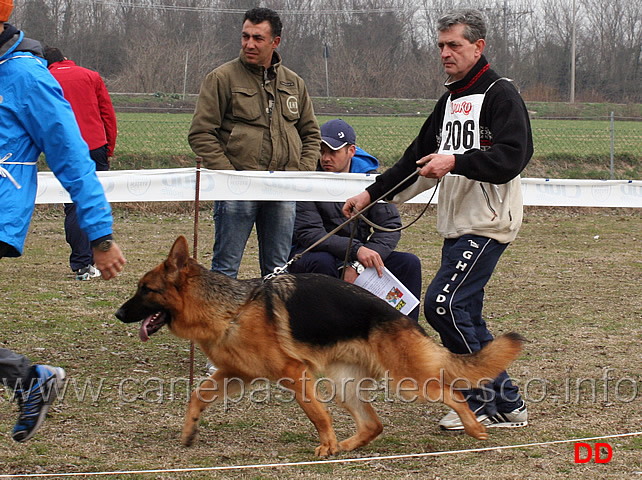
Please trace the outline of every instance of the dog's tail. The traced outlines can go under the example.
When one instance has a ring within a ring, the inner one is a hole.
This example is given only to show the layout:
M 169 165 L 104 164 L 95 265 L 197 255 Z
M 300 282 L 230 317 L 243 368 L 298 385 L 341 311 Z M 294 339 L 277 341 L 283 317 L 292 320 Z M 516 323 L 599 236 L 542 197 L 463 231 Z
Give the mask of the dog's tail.
M 491 380 L 495 378 L 503 371 L 519 356 L 523 343 L 527 340 L 519 334 L 511 332 L 497 337 L 486 345 L 480 350 L 471 354 L 456 354 L 449 352 L 442 366 L 445 383 L 461 388 L 466 388 L 461 384 L 469 382 L 474 387 Z

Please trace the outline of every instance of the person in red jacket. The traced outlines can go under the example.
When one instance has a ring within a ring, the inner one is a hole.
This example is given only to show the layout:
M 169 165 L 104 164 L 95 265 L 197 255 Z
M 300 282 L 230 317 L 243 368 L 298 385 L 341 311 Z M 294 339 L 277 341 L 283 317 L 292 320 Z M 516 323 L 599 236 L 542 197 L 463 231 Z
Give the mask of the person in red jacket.
M 79 66 L 66 58 L 58 48 L 48 46 L 45 50 L 45 57 L 50 71 L 62 87 L 65 99 L 71 104 L 83 138 L 88 145 L 91 157 L 95 162 L 97 171 L 109 170 L 110 159 L 113 155 L 117 134 L 117 124 L 115 112 L 107 89 L 99 73 Z M 70 265 L 78 280 L 88 280 L 101 275 L 94 265 L 92 249 L 87 235 L 78 224 L 75 205 L 71 203 L 64 206 L 66 239 L 71 248 Z

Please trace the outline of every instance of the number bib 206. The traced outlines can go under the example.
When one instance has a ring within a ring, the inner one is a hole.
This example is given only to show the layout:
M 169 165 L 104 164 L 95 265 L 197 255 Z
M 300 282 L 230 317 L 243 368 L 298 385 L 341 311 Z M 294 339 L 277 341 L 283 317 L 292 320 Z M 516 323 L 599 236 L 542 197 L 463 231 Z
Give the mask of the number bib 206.
M 438 153 L 443 154 L 460 154 L 472 149 L 480 149 L 480 133 L 479 122 L 480 114 L 485 94 L 475 94 L 459 98 L 456 100 L 448 99 L 442 126 L 442 134 L 440 147 Z

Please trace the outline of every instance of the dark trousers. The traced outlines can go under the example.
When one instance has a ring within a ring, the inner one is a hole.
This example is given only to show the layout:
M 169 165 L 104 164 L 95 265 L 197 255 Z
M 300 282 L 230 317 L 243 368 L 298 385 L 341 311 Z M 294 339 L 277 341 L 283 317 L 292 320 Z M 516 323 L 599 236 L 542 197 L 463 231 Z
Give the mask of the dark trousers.
M 90 242 L 86 233 L 80 228 L 77 217 L 76 208 L 73 203 L 64 204 L 65 220 L 64 225 L 67 243 L 71 246 L 71 252 L 69 260 L 72 271 L 76 271 L 88 265 L 93 265 L 94 261 Z M 96 162 L 96 171 L 104 171 L 109 170 L 109 164 L 107 154 L 107 145 L 90 151 L 90 156 Z
M 26 357 L 4 348 L 0 348 L 0 385 L 7 386 L 13 390 L 19 389 L 23 385 L 28 385 L 32 366 L 30 360 Z
M 443 244 L 441 266 L 426 292 L 424 304 L 424 311 L 427 322 L 440 334 L 443 345 L 451 351 L 458 354 L 468 354 L 479 350 L 493 339 L 482 316 L 484 289 L 492 274 L 500 257 L 508 245 L 488 238 L 474 235 L 465 235 L 457 239 L 446 239 Z M 483 389 L 475 389 L 464 393 L 472 410 L 490 415 L 509 412 L 521 405 L 521 398 L 517 389 L 506 372 L 502 372 L 492 383 L 485 385 Z
M 421 263 L 418 257 L 410 253 L 393 251 L 386 259 L 384 263 L 387 269 L 418 298 L 421 298 L 422 285 L 421 272 Z M 341 274 L 340 266 L 343 267 L 343 259 L 338 259 L 333 255 L 327 252 L 317 252 L 311 251 L 306 253 L 298 260 L 289 266 L 288 271 L 291 273 L 319 273 L 340 278 Z M 418 320 L 419 312 L 419 305 L 408 315 L 415 320 Z

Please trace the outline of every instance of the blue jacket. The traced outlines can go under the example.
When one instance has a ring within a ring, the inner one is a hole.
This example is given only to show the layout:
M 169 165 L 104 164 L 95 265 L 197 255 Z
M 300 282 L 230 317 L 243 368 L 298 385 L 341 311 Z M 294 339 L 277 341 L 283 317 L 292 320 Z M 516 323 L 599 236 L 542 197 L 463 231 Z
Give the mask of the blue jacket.
M 293 239 L 293 254 L 300 253 L 346 220 L 342 212 L 343 202 L 297 202 L 295 223 Z M 361 245 L 378 252 L 384 262 L 390 253 L 394 251 L 401 236 L 401 232 L 387 232 L 372 229 L 366 222 L 359 220 L 349 256 L 350 261 L 357 260 L 357 252 Z M 387 203 L 378 203 L 369 209 L 364 215 L 373 223 L 389 228 L 397 228 L 401 226 L 401 221 L 399 213 L 395 205 Z M 327 251 L 342 261 L 350 241 L 350 236 L 353 223 L 350 223 L 334 235 L 315 247 L 314 251 Z M 350 173 L 376 173 L 379 163 L 377 159 L 358 147 L 351 163 Z
M 355 154 L 352 159 L 350 169 L 350 173 L 375 173 L 379 166 L 379 160 L 373 156 L 359 147 L 355 145 Z
M 79 223 L 91 241 L 112 234 L 112 221 L 111 209 L 95 171 L 95 163 L 90 159 L 88 147 L 82 138 L 72 110 L 68 102 L 64 99 L 62 89 L 47 69 L 46 61 L 36 56 L 42 52 L 42 48 L 38 42 L 24 38 L 24 34 L 6 23 L 4 32 L 0 31 L 0 240 L 14 248 L 7 256 L 18 256 L 22 254 L 25 240 L 34 208 L 37 190 L 37 162 L 41 152 L 45 153 L 48 165 L 76 204 Z

